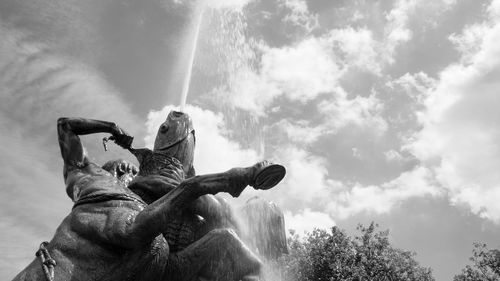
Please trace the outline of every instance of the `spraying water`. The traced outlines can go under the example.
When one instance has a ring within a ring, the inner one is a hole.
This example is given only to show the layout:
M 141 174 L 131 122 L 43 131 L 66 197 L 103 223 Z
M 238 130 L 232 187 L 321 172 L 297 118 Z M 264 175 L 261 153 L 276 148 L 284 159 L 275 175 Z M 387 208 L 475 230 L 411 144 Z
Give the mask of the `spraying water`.
M 197 21 L 195 31 L 188 61 L 188 66 L 186 74 L 184 78 L 181 95 L 180 106 L 180 112 L 184 112 L 186 104 L 187 96 L 189 91 L 192 73 L 194 61 L 196 54 L 196 52 L 201 25 L 205 8 L 205 4 L 201 4 L 198 8 L 196 12 Z
M 200 67 L 200 73 L 207 72 L 218 81 L 203 90 L 216 95 L 216 99 L 221 101 L 217 106 L 224 106 L 222 100 L 232 97 L 228 93 L 234 92 L 238 81 L 242 76 L 236 74 L 251 72 L 253 65 L 256 61 L 256 56 L 245 36 L 245 18 L 241 9 L 250 0 L 203 0 L 198 3 L 193 14 L 189 38 L 185 41 L 186 45 L 184 58 L 181 62 L 185 70 L 181 79 L 182 85 L 180 104 L 180 111 L 185 113 L 187 98 L 190 88 L 197 87 L 200 82 L 192 73 L 195 66 Z M 275 257 L 286 250 L 286 239 L 284 226 L 273 220 L 280 214 L 270 203 L 263 201 L 253 201 L 251 205 L 244 203 L 245 208 L 234 213 L 236 219 L 242 228 L 242 239 L 254 249 L 255 253 L 260 255 L 265 264 L 262 273 L 266 280 L 282 280 L 279 269 L 276 265 Z M 249 134 L 248 139 L 256 136 L 251 120 L 247 123 L 245 117 L 238 118 L 237 114 L 227 114 L 226 124 L 237 123 L 239 130 L 237 132 L 245 138 L 245 132 Z M 275 233 L 284 234 L 278 238 Z M 243 197 L 241 203 L 246 201 Z M 223 94 L 219 97 L 217 93 Z M 272 253 L 267 252 L 272 249 Z
M 192 41 L 190 45 L 189 55 L 187 63 L 187 70 L 184 77 L 182 87 L 180 103 L 180 111 L 184 112 L 186 104 L 187 97 L 189 92 L 192 76 L 194 62 L 196 55 L 197 48 L 199 39 L 201 26 L 204 16 L 205 10 L 209 8 L 211 9 L 220 10 L 228 9 L 229 10 L 239 10 L 249 2 L 249 0 L 201 0 L 197 6 L 194 15 L 195 13 L 196 26 L 195 24 L 194 35 Z

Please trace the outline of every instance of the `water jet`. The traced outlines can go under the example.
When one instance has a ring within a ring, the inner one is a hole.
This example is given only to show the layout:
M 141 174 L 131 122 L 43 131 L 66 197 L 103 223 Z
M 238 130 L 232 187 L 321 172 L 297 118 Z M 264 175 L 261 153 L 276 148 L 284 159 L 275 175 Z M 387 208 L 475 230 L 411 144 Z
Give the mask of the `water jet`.
M 188 61 L 187 71 L 184 78 L 182 87 L 180 103 L 180 111 L 183 112 L 185 111 L 186 102 L 189 91 L 191 80 L 193 68 L 198 42 L 201 25 L 203 19 L 203 15 L 205 10 L 205 4 L 203 3 L 196 8 L 195 14 L 196 18 L 196 22 L 194 34 L 190 50 Z

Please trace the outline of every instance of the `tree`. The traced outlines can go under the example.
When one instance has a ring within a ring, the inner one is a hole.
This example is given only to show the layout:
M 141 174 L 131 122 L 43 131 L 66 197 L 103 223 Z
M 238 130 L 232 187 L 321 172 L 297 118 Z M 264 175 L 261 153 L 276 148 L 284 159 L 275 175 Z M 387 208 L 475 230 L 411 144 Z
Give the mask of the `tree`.
M 496 249 L 489 250 L 486 244 L 474 243 L 473 255 L 470 259 L 473 264 L 471 265 L 467 265 L 462 271 L 462 272 L 454 277 L 454 281 L 500 281 L 500 251 Z
M 330 281 L 341 280 L 356 281 L 373 280 L 377 281 L 414 280 L 424 281 L 433 280 L 431 269 L 422 267 L 414 260 L 415 253 L 394 248 L 389 244 L 388 231 L 375 231 L 377 226 L 373 222 L 367 227 L 359 225 L 360 236 L 350 237 L 343 231 L 335 226 L 329 232 L 317 229 L 310 233 L 303 239 L 292 231 L 289 243 L 289 254 L 280 259 L 282 280 L 297 281 Z

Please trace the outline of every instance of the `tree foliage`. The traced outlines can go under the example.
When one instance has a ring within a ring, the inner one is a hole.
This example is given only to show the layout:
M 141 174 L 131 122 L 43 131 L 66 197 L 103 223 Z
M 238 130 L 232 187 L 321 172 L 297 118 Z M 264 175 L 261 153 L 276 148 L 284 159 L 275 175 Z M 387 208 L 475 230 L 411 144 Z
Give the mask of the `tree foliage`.
M 500 281 L 500 251 L 495 249 L 491 250 L 487 248 L 486 244 L 474 243 L 473 256 L 469 259 L 472 261 L 472 265 L 467 265 L 462 271 L 462 272 L 454 277 L 454 281 Z
M 293 281 L 303 281 L 368 280 L 382 281 L 403 280 L 417 280 L 421 281 L 434 280 L 431 273 L 431 269 L 422 267 L 414 260 L 415 253 L 394 248 L 389 244 L 388 231 L 376 231 L 377 226 L 373 223 L 366 227 L 359 225 L 360 235 L 351 238 L 343 231 L 336 227 L 331 228 L 330 232 L 317 229 L 302 238 L 292 232 L 291 238 L 289 242 L 289 254 L 281 258 L 280 262 L 282 280 Z

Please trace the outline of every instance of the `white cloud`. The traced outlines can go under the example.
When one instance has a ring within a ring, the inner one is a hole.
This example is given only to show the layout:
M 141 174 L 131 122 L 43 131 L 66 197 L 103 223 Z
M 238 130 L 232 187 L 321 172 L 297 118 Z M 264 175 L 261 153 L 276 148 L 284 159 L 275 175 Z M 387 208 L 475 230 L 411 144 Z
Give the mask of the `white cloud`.
M 462 55 L 461 57 L 462 63 L 469 63 L 473 59 L 475 54 L 480 50 L 482 44 L 477 44 L 482 41 L 482 37 L 488 30 L 488 24 L 475 24 L 465 29 L 459 34 L 453 33 L 455 34 L 450 35 L 449 40 L 453 43 L 455 47 Z
M 278 152 L 276 158 L 287 167 L 287 176 L 282 184 L 275 190 L 271 190 L 263 196 L 269 196 L 288 212 L 287 218 L 293 221 L 286 226 L 301 231 L 305 228 L 309 230 L 315 227 L 329 227 L 334 225 L 332 218 L 344 219 L 360 213 L 381 214 L 388 213 L 398 204 L 412 198 L 429 196 L 434 197 L 443 195 L 443 190 L 437 186 L 433 171 L 421 166 L 400 175 L 396 178 L 380 185 L 363 185 L 359 183 L 348 184 L 334 179 L 330 176 L 326 167 L 327 163 L 324 159 L 294 147 L 289 147 Z M 317 217 L 318 221 L 307 221 L 307 218 Z M 316 211 L 304 210 L 312 206 Z
M 398 162 L 404 160 L 404 158 L 398 151 L 394 150 L 391 150 L 384 152 L 384 155 L 387 161 L 393 161 Z
M 382 65 L 380 63 L 379 49 L 380 45 L 374 40 L 372 32 L 366 28 L 354 29 L 351 27 L 341 29 L 335 29 L 331 30 L 328 36 L 328 40 L 331 40 L 333 46 L 338 46 L 340 54 L 343 54 L 343 61 L 346 67 L 350 67 L 354 66 L 360 69 L 366 70 L 378 75 L 380 75 Z
M 305 120 L 299 120 L 294 122 L 289 120 L 284 119 L 273 125 L 273 128 L 277 128 L 275 129 L 278 130 L 284 131 L 290 141 L 297 143 L 304 143 L 308 144 L 313 143 L 318 140 L 321 136 L 325 134 L 326 127 L 324 125 L 314 126 L 309 122 Z
M 290 145 L 278 149 L 273 156 L 287 168 L 287 175 L 282 183 L 276 188 L 268 191 L 262 196 L 273 200 L 287 212 L 287 228 L 293 228 L 299 231 L 310 230 L 314 227 L 329 227 L 334 225 L 333 218 L 344 219 L 360 213 L 383 214 L 390 212 L 395 206 L 409 199 L 421 197 L 439 197 L 444 195 L 443 189 L 437 185 L 434 171 L 423 166 L 419 166 L 398 176 L 390 181 L 377 185 L 365 185 L 358 183 L 351 183 L 335 180 L 335 176 L 329 175 L 326 159 L 312 154 L 302 149 Z M 355 148 L 353 153 L 359 153 Z M 313 211 L 306 209 L 313 207 Z
M 496 0 L 492 0 L 492 1 L 488 7 L 487 11 L 488 11 L 490 19 L 493 20 L 498 21 L 500 18 L 500 1 Z
M 290 45 L 279 47 L 268 47 L 265 42 L 261 41 L 254 45 L 255 41 L 249 40 L 240 32 L 237 36 L 239 40 L 248 43 L 238 47 L 238 54 L 242 53 L 246 60 L 238 63 L 236 68 L 230 66 L 229 84 L 214 91 L 217 97 L 222 98 L 227 103 L 238 108 L 249 111 L 263 117 L 277 99 L 283 97 L 302 104 L 312 101 L 322 94 L 335 92 L 339 90 L 339 79 L 343 78 L 353 68 L 364 70 L 380 76 L 385 66 L 394 62 L 395 51 L 398 47 L 412 39 L 411 22 L 423 17 L 427 20 L 435 18 L 454 4 L 455 0 L 442 0 L 435 3 L 415 0 L 398 0 L 386 16 L 381 38 L 377 40 L 373 31 L 365 27 L 355 28 L 350 26 L 333 29 L 320 35 L 310 36 L 304 36 Z M 290 9 L 291 13 L 288 17 L 296 18 L 300 15 L 309 14 L 307 3 L 303 0 L 280 0 L 279 4 Z
M 239 66 L 231 76 L 229 87 L 217 90 L 217 97 L 221 98 L 232 106 L 252 112 L 261 116 L 266 114 L 267 110 L 278 97 L 285 97 L 294 102 L 304 103 L 313 100 L 321 94 L 333 91 L 337 86 L 337 80 L 341 73 L 335 62 L 335 57 L 330 48 L 329 42 L 324 38 L 309 38 L 294 45 L 281 48 L 272 48 L 261 44 L 260 49 L 262 53 L 258 70 L 254 70 L 247 66 Z
M 286 197 L 302 203 L 302 204 L 307 203 L 317 202 L 325 197 L 329 192 L 331 185 L 328 181 L 327 177 L 328 173 L 325 159 L 311 154 L 304 150 L 294 146 L 284 146 L 284 147 L 275 152 L 275 157 L 287 167 L 287 175 L 283 183 L 284 188 L 281 190 L 287 194 L 282 194 L 286 196 Z M 286 204 L 288 203 L 285 198 L 281 203 Z
M 298 106 L 314 101 L 323 120 L 318 124 L 303 118 L 280 120 L 277 126 L 282 128 L 293 143 L 277 149 L 273 156 L 287 167 L 288 173 L 281 187 L 268 193 L 276 198 L 277 202 L 288 210 L 301 210 L 313 203 L 320 209 L 327 210 L 328 216 L 344 218 L 360 212 L 386 213 L 399 203 L 410 198 L 428 196 L 443 196 L 443 191 L 437 185 L 445 187 L 453 200 L 458 203 L 467 202 L 476 212 L 488 215 L 494 207 L 491 199 L 482 199 L 477 190 L 481 190 L 495 199 L 494 189 L 486 189 L 473 178 L 479 178 L 479 168 L 471 169 L 464 164 L 481 162 L 479 157 L 490 158 L 496 153 L 495 139 L 487 133 L 485 139 L 480 137 L 478 128 L 466 126 L 461 132 L 450 127 L 459 124 L 451 122 L 450 109 L 460 100 L 466 88 L 475 89 L 469 82 L 476 79 L 489 70 L 481 66 L 495 65 L 491 47 L 485 48 L 489 41 L 494 42 L 489 34 L 496 28 L 488 22 L 485 28 L 472 31 L 473 35 L 454 35 L 453 39 L 458 49 L 469 55 L 468 63 L 476 66 L 458 65 L 450 66 L 437 81 L 424 73 L 406 74 L 387 84 L 391 88 L 400 87 L 417 105 L 425 105 L 428 110 L 419 114 L 421 123 L 425 126 L 421 133 L 403 149 L 408 149 L 422 161 L 421 166 L 402 174 L 395 179 L 379 185 L 364 185 L 357 183 L 344 183 L 334 180 L 335 176 L 329 176 L 326 160 L 310 153 L 298 145 L 315 142 L 321 135 L 335 133 L 349 125 L 370 129 L 380 135 L 387 131 L 388 125 L 383 116 L 384 103 L 374 94 L 366 97 L 358 96 L 350 97 L 337 83 L 352 65 L 379 75 L 383 70 L 384 64 L 393 62 L 395 49 L 412 38 L 411 22 L 420 9 L 432 6 L 421 1 L 398 1 L 393 10 L 389 12 L 383 38 L 379 41 L 375 40 L 372 31 L 362 28 L 336 29 L 320 37 L 309 37 L 292 45 L 274 49 L 261 42 L 258 69 L 253 69 L 249 66 L 235 68 L 229 87 L 220 92 L 227 103 L 263 117 L 273 107 L 275 114 L 279 114 L 283 107 L 276 107 L 275 100 L 285 98 Z M 257 160 L 258 154 L 252 150 L 247 150 L 226 137 L 222 115 L 198 109 L 210 132 L 203 133 L 216 141 L 206 145 L 198 144 L 197 152 L 229 151 L 228 158 L 220 162 L 228 166 L 218 168 L 212 165 L 215 155 L 197 156 L 199 171 L 213 171 L 241 165 L 251 158 Z M 387 161 L 399 161 L 404 158 L 395 150 L 388 150 L 385 154 Z M 495 165 L 486 166 L 491 182 L 496 183 L 495 174 L 491 172 L 497 163 L 493 161 Z M 305 11 L 298 1 L 287 3 L 297 11 Z M 441 12 L 454 3 L 454 1 L 440 1 Z M 478 135 L 461 141 L 461 135 L 470 136 L 472 132 Z M 481 150 L 477 153 L 477 147 L 469 143 L 481 144 Z M 295 219 L 305 218 L 307 214 L 298 214 Z M 486 92 L 493 92 L 492 88 L 485 87 Z M 483 112 L 485 116 L 495 116 L 487 112 Z M 335 198 L 327 203 L 325 198 Z M 471 49 L 476 44 L 481 48 Z M 496 134 L 495 129 L 487 128 Z
M 351 147 L 352 155 L 355 158 L 361 159 L 362 158 L 362 154 L 358 148 L 354 147 L 352 149 Z
M 383 108 L 382 102 L 373 94 L 367 97 L 357 96 L 349 98 L 347 93 L 337 85 L 334 70 L 339 71 L 333 63 L 323 61 L 329 58 L 322 58 L 320 54 L 316 56 L 317 62 L 306 59 L 305 53 L 312 55 L 314 51 L 299 52 L 287 50 L 277 49 L 269 55 L 274 58 L 267 60 L 260 76 L 252 72 L 246 72 L 244 76 L 239 77 L 239 81 L 234 88 L 234 93 L 225 99 L 237 107 L 262 115 L 266 113 L 266 105 L 271 105 L 273 100 L 282 95 L 296 102 L 307 102 L 321 96 L 322 100 L 316 103 L 317 111 L 313 113 L 321 115 L 321 121 L 313 123 L 303 119 L 296 120 L 292 118 L 280 120 L 272 127 L 285 132 L 292 141 L 299 143 L 313 143 L 322 135 L 334 134 L 347 126 L 356 126 L 369 130 L 379 137 L 387 130 L 387 123 L 382 116 Z
M 447 190 L 451 200 L 457 204 L 467 204 L 476 214 L 500 222 L 500 210 L 498 206 L 500 183 L 500 175 L 497 170 L 500 165 L 500 113 L 498 106 L 500 99 L 498 92 L 500 85 L 498 79 L 500 72 L 500 48 L 498 44 L 500 37 L 500 20 L 494 11 L 500 1 L 493 1 L 489 8 L 489 19 L 480 24 L 466 27 L 462 34 L 453 36 L 454 43 L 461 47 L 464 59 L 459 63 L 450 66 L 441 72 L 438 84 L 425 101 L 426 110 L 419 115 L 423 128 L 408 145 L 409 150 L 434 171 L 439 182 Z M 466 46 L 478 45 L 473 49 Z
M 424 28 L 428 26 L 435 27 L 437 24 L 443 13 L 447 11 L 456 4 L 456 0 L 423 1 L 421 0 L 398 0 L 391 11 L 386 16 L 387 23 L 384 29 L 384 47 L 382 55 L 383 55 L 388 63 L 394 63 L 394 56 L 398 47 L 410 41 L 413 37 L 413 29 L 418 28 Z
M 315 29 L 319 27 L 318 14 L 311 14 L 308 8 L 306 0 L 279 0 L 279 4 L 283 7 L 289 8 L 290 12 L 284 17 L 283 21 L 290 23 L 294 25 L 303 27 L 308 34 Z
M 405 94 L 411 98 L 419 105 L 423 104 L 429 93 L 431 89 L 435 87 L 437 81 L 423 72 L 419 72 L 414 74 L 407 73 L 400 77 L 394 80 L 387 83 L 386 84 L 389 88 L 394 89 L 397 87 L 401 87 L 404 91 Z
M 383 105 L 380 100 L 376 98 L 374 94 L 367 97 L 357 96 L 352 99 L 348 99 L 346 93 L 342 91 L 338 91 L 334 99 L 326 100 L 317 105 L 320 112 L 329 119 L 325 124 L 326 128 L 325 133 L 334 133 L 348 125 L 353 125 L 372 130 L 377 135 L 383 134 L 387 129 L 387 124 L 381 114 L 383 107 Z
M 441 194 L 439 189 L 433 183 L 433 177 L 432 172 L 423 167 L 418 167 L 413 170 L 403 173 L 397 178 L 391 181 L 378 186 L 364 186 L 356 183 L 353 187 L 344 187 L 345 190 L 337 193 L 332 202 L 328 204 L 327 210 L 335 217 L 344 219 L 355 214 L 363 212 L 381 214 L 389 212 L 395 205 L 411 198 L 427 196 L 437 196 Z
M 386 213 L 399 203 L 414 197 L 439 196 L 443 194 L 434 181 L 436 170 L 427 167 L 425 163 L 415 169 L 401 174 L 394 179 L 379 185 L 363 185 L 359 183 L 343 183 L 328 174 L 326 159 L 313 155 L 300 145 L 313 143 L 326 134 L 335 134 L 350 125 L 380 136 L 387 132 L 389 124 L 384 118 L 384 103 L 375 92 L 368 96 L 350 95 L 338 83 L 352 69 L 360 69 L 382 77 L 385 65 L 394 63 L 396 49 L 413 38 L 412 29 L 416 23 L 435 21 L 436 16 L 447 10 L 455 1 L 439 1 L 433 4 L 428 2 L 415 0 L 407 1 L 399 0 L 385 17 L 386 22 L 381 39 L 375 36 L 375 30 L 350 27 L 335 29 L 317 37 L 309 36 L 288 46 L 270 47 L 259 41 L 259 53 L 249 56 L 250 61 L 233 69 L 229 85 L 221 90 L 218 97 L 232 105 L 263 117 L 271 110 L 278 116 L 287 107 L 275 105 L 275 101 L 284 98 L 299 109 L 313 102 L 317 110 L 314 121 L 298 116 L 277 121 L 273 128 L 280 128 L 288 137 L 291 143 L 278 148 L 272 155 L 287 167 L 288 174 L 281 188 L 269 192 L 277 202 L 288 210 L 300 210 L 313 203 L 319 209 L 327 209 L 328 215 L 344 218 L 360 212 Z M 423 72 L 412 74 L 406 74 L 387 84 L 392 89 L 397 87 L 410 97 L 412 103 L 419 106 L 426 103 L 430 90 L 436 88 L 436 81 Z M 286 20 L 300 22 L 300 16 L 308 12 L 304 0 L 283 0 L 282 5 L 294 11 Z M 384 154 L 387 161 L 401 161 L 404 157 L 395 150 L 389 150 Z M 334 198 L 330 203 L 324 198 Z M 235 151 L 242 149 L 236 146 Z
M 328 214 L 320 212 L 314 212 L 309 209 L 305 209 L 300 212 L 295 214 L 289 211 L 285 212 L 285 220 L 286 228 L 295 230 L 297 234 L 302 235 L 307 232 L 312 232 L 315 228 L 327 230 L 336 225 L 334 221 Z
M 232 84 L 230 89 L 223 89 L 217 93 L 217 98 L 229 103 L 230 105 L 256 114 L 260 116 L 265 115 L 266 109 L 274 100 L 274 99 L 282 94 L 281 90 L 276 85 L 249 69 L 241 69 L 230 78 L 234 81 Z
M 276 48 L 271 48 L 267 49 L 262 58 L 261 67 L 260 71 L 262 75 L 281 90 L 283 95 L 293 100 L 304 102 L 313 99 L 322 93 L 330 92 L 334 90 L 340 73 L 335 61 L 335 56 L 331 50 L 328 41 L 321 38 L 309 38 L 292 47 Z
M 305 120 L 284 119 L 270 126 L 274 130 L 281 131 L 285 133 L 289 140 L 297 144 L 311 144 L 317 141 L 323 136 L 327 136 L 333 134 L 337 134 L 340 130 L 350 126 L 355 126 L 371 133 L 375 136 L 380 136 L 384 134 L 389 126 L 382 116 L 382 111 L 383 107 L 381 101 L 377 99 L 373 94 L 368 97 L 357 96 L 353 99 L 348 99 L 344 91 L 339 91 L 331 95 L 330 99 L 323 101 L 317 105 L 319 113 L 323 120 L 315 123 Z
M 461 64 L 467 64 L 472 63 L 476 56 L 476 54 L 480 52 L 483 45 L 483 40 L 486 39 L 485 34 L 489 33 L 491 29 L 500 18 L 500 6 L 499 1 L 492 1 L 490 5 L 487 9 L 488 19 L 481 23 L 476 23 L 468 26 L 460 33 L 454 33 L 449 37 L 450 41 L 454 44 L 455 48 L 461 53 Z
M 387 39 L 387 46 L 390 54 L 392 53 L 397 46 L 402 43 L 409 41 L 412 37 L 412 31 L 408 27 L 409 19 L 411 15 L 415 10 L 419 2 L 418 0 L 399 0 L 395 5 L 395 7 L 390 11 L 386 17 L 388 23 L 385 29 L 385 35 Z

